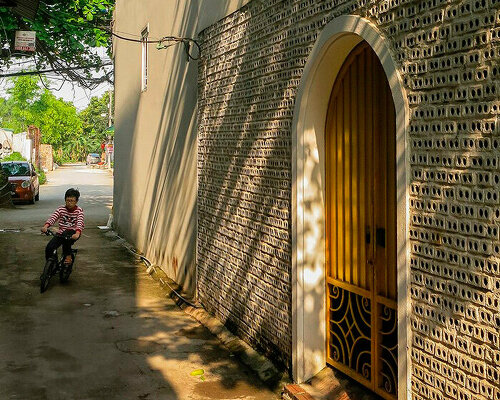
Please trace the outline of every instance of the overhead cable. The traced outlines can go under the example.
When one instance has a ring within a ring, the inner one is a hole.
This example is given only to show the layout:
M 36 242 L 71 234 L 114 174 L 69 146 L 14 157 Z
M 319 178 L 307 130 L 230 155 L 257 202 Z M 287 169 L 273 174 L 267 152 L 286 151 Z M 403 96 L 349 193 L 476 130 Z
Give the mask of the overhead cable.
M 30 75 L 35 75 L 48 73 L 53 72 L 62 72 L 91 68 L 98 68 L 106 66 L 112 65 L 112 63 L 108 63 L 108 64 L 97 65 L 83 66 L 72 67 L 48 69 L 44 70 L 26 71 L 12 73 L 0 74 L 0 77 L 25 76 Z

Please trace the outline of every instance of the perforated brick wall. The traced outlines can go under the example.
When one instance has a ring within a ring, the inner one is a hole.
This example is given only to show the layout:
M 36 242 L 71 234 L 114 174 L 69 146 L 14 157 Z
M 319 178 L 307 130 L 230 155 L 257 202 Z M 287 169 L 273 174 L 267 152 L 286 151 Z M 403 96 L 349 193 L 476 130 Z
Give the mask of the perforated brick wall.
M 289 367 L 291 362 L 291 128 L 295 95 L 308 56 L 322 27 L 338 15 L 356 14 L 370 20 L 383 34 L 401 74 L 410 109 L 408 144 L 410 176 L 411 306 L 411 374 L 413 398 L 417 400 L 500 400 L 500 303 L 499 182 L 500 130 L 499 126 L 500 0 L 449 1 L 443 0 L 411 1 L 329 1 L 311 0 L 303 1 L 255 0 L 246 6 L 203 32 L 199 80 L 198 202 L 198 290 L 201 301 L 247 341 L 274 355 Z

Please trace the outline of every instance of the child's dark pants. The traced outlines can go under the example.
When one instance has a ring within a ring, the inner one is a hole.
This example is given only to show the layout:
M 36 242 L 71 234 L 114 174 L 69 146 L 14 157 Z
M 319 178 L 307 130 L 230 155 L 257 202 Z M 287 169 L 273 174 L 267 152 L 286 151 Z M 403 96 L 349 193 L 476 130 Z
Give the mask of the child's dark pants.
M 45 252 L 46 261 L 52 256 L 54 252 L 58 247 L 62 245 L 63 251 L 63 255 L 66 256 L 71 255 L 71 246 L 77 241 L 73 239 L 69 240 L 63 238 L 59 236 L 54 236 L 49 242 L 46 247 Z M 68 231 L 64 232 L 69 235 Z

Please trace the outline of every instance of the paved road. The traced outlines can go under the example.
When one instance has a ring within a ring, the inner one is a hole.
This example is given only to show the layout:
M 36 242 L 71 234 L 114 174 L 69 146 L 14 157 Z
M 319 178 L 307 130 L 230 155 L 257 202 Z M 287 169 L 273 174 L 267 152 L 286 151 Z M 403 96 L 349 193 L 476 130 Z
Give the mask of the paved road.
M 276 394 L 263 387 L 255 376 L 236 361 L 225 347 L 201 325 L 178 308 L 161 290 L 116 237 L 96 227 L 106 225 L 112 202 L 112 178 L 109 172 L 80 166 L 59 168 L 48 175 L 49 183 L 41 188 L 40 201 L 33 205 L 19 205 L 14 209 L 0 210 L 0 399 L 46 400 L 97 399 L 177 399 L 181 400 L 214 399 L 276 399 Z M 39 293 L 39 277 L 43 264 L 43 249 L 48 239 L 38 233 L 46 218 L 63 200 L 65 190 L 72 186 L 78 187 L 82 194 L 80 203 L 86 214 L 86 230 L 76 246 L 79 250 L 74 271 L 67 284 L 61 285 L 54 277 L 46 293 Z M 203 378 L 189 374 L 198 369 L 204 369 Z
M 112 189 L 113 179 L 110 171 L 94 168 L 90 168 L 83 165 L 75 165 L 62 167 L 48 174 L 48 182 L 40 188 L 40 201 L 33 205 L 18 203 L 14 210 L 4 209 L 0 210 L 0 228 L 23 228 L 34 224 L 42 226 L 45 220 L 58 205 L 64 204 L 64 192 L 71 187 L 77 187 L 81 193 L 79 204 L 84 210 L 86 214 L 86 226 L 93 227 L 100 225 L 106 225 L 112 204 Z

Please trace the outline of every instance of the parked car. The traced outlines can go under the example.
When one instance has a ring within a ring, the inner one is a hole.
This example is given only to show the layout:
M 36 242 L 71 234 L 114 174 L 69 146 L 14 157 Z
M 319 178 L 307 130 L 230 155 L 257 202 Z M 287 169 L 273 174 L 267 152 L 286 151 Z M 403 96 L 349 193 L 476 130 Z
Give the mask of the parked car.
M 8 177 L 8 181 L 11 187 L 12 198 L 14 201 L 18 200 L 27 201 L 32 204 L 39 200 L 39 179 L 34 167 L 31 163 L 24 161 L 11 161 L 9 162 L 1 162 L 0 165 L 3 172 Z
M 99 154 L 97 153 L 89 153 L 87 157 L 86 162 L 87 165 L 94 164 L 98 164 L 101 160 L 101 158 Z

